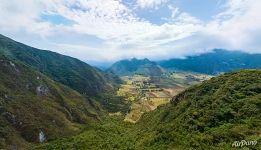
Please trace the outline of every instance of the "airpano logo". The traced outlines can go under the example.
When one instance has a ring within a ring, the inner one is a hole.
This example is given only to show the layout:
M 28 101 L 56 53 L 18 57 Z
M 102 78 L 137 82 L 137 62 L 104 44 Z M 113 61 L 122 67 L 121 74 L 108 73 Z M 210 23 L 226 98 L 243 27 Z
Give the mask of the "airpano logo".
M 253 146 L 257 145 L 257 141 L 250 141 L 243 140 L 239 141 L 235 141 L 232 143 L 232 147 L 240 147 L 249 146 Z

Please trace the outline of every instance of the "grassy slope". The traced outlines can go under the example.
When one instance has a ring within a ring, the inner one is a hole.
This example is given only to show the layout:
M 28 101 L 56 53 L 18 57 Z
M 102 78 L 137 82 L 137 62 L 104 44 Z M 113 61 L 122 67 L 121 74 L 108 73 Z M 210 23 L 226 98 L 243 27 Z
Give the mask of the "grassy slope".
M 52 79 L 63 84 L 68 86 L 76 90 L 82 94 L 91 95 L 95 95 L 100 92 L 111 91 L 113 88 L 114 81 L 110 78 L 109 74 L 106 74 L 100 70 L 94 68 L 83 62 L 79 60 L 74 58 L 49 51 L 37 49 L 12 40 L 0 34 L 0 53 L 4 53 L 7 56 L 18 60 L 26 64 L 31 66 L 35 69 L 43 73 L 48 76 Z
M 81 123 L 88 124 L 98 119 L 97 112 L 93 103 L 79 94 L 79 93 L 50 79 L 44 75 L 17 61 L 9 59 L 4 56 L 0 55 L 0 130 L 0 147 L 8 147 L 11 145 L 21 147 L 19 148 L 28 146 L 29 142 L 37 142 L 39 132 L 42 131 L 46 134 L 48 140 L 50 140 L 73 134 L 80 130 Z M 42 86 L 45 91 L 41 92 L 37 91 L 37 87 Z
M 261 123 L 260 119 L 261 95 L 261 71 L 248 70 L 226 74 L 212 79 L 201 84 L 190 88 L 173 99 L 171 104 L 161 107 L 155 111 L 145 114 L 138 124 L 134 125 L 123 123 L 113 119 L 104 121 L 104 123 L 95 126 L 96 128 L 87 129 L 84 133 L 76 136 L 55 141 L 35 148 L 38 149 L 83 149 L 146 149 L 150 150 L 153 149 L 157 150 L 162 149 L 218 149 L 231 149 L 231 145 L 234 141 L 249 140 L 256 140 L 260 142 L 260 132 Z M 249 147 L 252 149 L 260 149 L 260 144 L 254 147 Z
M 230 149 L 233 141 L 250 140 L 260 140 L 261 114 L 260 105 L 261 107 L 261 70 L 257 71 L 243 71 L 222 75 L 205 82 L 204 83 L 190 88 L 173 99 L 170 105 L 163 107 L 152 113 L 144 116 L 139 125 L 146 132 L 144 136 L 149 138 L 141 139 L 140 146 L 151 147 L 158 147 L 158 149 L 172 148 L 181 149 L 185 148 L 198 149 Z M 147 129 L 143 128 L 145 127 L 150 127 Z

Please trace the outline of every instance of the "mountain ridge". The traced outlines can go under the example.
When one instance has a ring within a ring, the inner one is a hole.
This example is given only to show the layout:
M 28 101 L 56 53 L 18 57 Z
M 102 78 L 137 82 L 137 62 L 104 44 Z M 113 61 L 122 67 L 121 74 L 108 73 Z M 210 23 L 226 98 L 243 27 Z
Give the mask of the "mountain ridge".
M 261 67 L 261 54 L 252 54 L 246 53 L 239 51 L 232 51 L 220 49 L 214 49 L 213 51 L 205 53 L 195 56 L 189 56 L 183 59 L 173 59 L 158 61 L 157 63 L 162 67 L 169 70 L 177 70 L 190 71 L 208 74 L 212 74 L 213 75 L 225 72 L 228 72 L 241 69 L 260 69 Z
M 133 59 L 124 59 L 116 62 L 108 69 L 116 74 L 121 76 L 126 75 L 132 75 L 136 73 L 138 74 L 153 75 L 153 73 L 158 72 L 157 76 L 169 71 L 185 71 L 196 72 L 205 74 L 216 75 L 221 73 L 233 71 L 241 69 L 261 69 L 261 54 L 252 54 L 246 53 L 239 51 L 232 51 L 221 49 L 215 49 L 209 52 L 200 54 L 195 56 L 190 56 L 183 58 L 176 58 L 165 60 L 156 61 L 152 61 L 147 58 L 141 59 L 131 58 Z M 147 66 L 149 68 L 155 68 L 147 71 L 146 70 Z
M 18 60 L 24 63 L 45 74 L 54 80 L 66 85 L 76 90 L 82 94 L 91 95 L 95 95 L 100 92 L 113 91 L 113 87 L 112 85 L 114 81 L 112 80 L 109 81 L 105 76 L 105 72 L 98 70 L 84 62 L 77 59 L 54 52 L 46 50 L 40 50 L 15 41 L 0 34 L 0 52 L 7 56 Z
M 142 129 L 147 131 L 147 133 L 152 132 L 154 136 L 150 135 L 149 138 L 145 139 L 142 145 L 149 148 L 157 147 L 161 149 L 175 148 L 180 149 L 231 149 L 233 141 L 249 140 L 260 141 L 260 116 L 261 82 L 261 69 L 257 70 L 245 70 L 228 73 L 213 78 L 198 85 L 192 87 L 179 94 L 173 98 L 170 104 L 163 106 L 151 113 L 145 114 L 139 123 Z M 260 145 L 256 147 L 251 145 L 251 148 L 255 149 L 259 149 Z M 146 129 L 147 125 L 151 128 Z
M 148 59 L 147 58 L 141 59 L 131 58 L 133 59 L 125 59 L 114 63 L 108 70 L 120 76 L 132 75 L 137 74 L 141 74 L 151 76 L 161 76 L 164 72 L 164 70 L 159 66 L 158 66 L 156 62 L 151 61 Z

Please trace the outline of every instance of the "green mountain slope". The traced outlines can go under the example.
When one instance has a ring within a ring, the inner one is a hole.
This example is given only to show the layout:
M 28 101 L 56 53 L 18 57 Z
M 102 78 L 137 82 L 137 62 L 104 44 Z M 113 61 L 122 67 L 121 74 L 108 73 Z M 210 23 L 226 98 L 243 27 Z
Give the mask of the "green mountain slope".
M 100 70 L 98 70 L 79 60 L 74 58 L 49 51 L 44 50 L 40 50 L 17 42 L 10 39 L 0 34 L 0 53 L 4 53 L 7 56 L 11 58 L 16 59 L 30 66 L 53 79 L 54 80 L 70 87 L 76 90 L 82 94 L 91 95 L 95 95 L 101 92 L 110 91 L 113 89 L 114 80 L 109 80 L 109 77 L 105 75 L 105 73 Z
M 120 76 L 131 75 L 136 74 L 140 74 L 152 76 L 160 76 L 164 71 L 163 69 L 154 62 L 150 61 L 151 60 L 145 59 L 139 60 L 135 58 L 134 58 L 130 60 L 122 60 L 115 63 L 109 68 L 109 72 L 110 71 Z
M 261 71 L 249 70 L 251 71 L 243 71 L 225 74 L 207 81 L 202 84 L 192 87 L 175 97 L 169 105 L 162 107 L 154 112 L 144 116 L 140 122 L 139 126 L 146 131 L 140 145 L 142 147 L 164 149 L 170 148 L 177 149 L 231 149 L 232 143 L 235 141 L 248 140 L 256 140 L 260 142 L 261 124 Z M 260 149 L 260 144 L 252 149 Z
M 234 141 L 239 141 L 243 140 L 250 141 L 256 141 L 260 143 L 261 123 L 261 70 L 247 70 L 238 72 L 228 73 L 214 78 L 199 85 L 194 86 L 190 88 L 173 98 L 170 104 L 161 107 L 152 112 L 145 114 L 137 124 L 133 125 L 117 121 L 117 119 L 110 119 L 76 136 L 70 138 L 66 138 L 35 147 L 35 149 L 77 149 L 81 150 L 88 149 L 118 149 L 153 150 L 163 150 L 167 149 L 184 150 L 188 149 L 207 150 L 224 150 L 233 149 L 232 145 Z M 260 144 L 254 146 L 246 146 L 243 148 L 256 150 L 261 149 Z
M 191 56 L 184 59 L 174 59 L 166 60 L 158 62 L 159 65 L 165 69 L 174 70 L 178 69 L 179 70 L 198 72 L 208 74 L 218 74 L 222 72 L 228 72 L 233 71 L 239 69 L 260 69 L 261 67 L 261 54 L 250 54 L 242 52 L 236 51 L 230 51 L 219 49 L 214 49 L 213 52 L 202 54 L 198 56 Z
M 44 75 L 23 64 L 18 61 L 10 59 L 0 54 L 0 148 L 16 149 L 14 148 L 24 149 L 32 142 L 39 142 L 39 135 L 42 131 L 47 140 L 50 140 L 74 134 L 81 130 L 81 124 L 89 124 L 99 119 L 96 108 L 96 104 L 80 95 L 79 93 L 65 86 L 50 79 Z

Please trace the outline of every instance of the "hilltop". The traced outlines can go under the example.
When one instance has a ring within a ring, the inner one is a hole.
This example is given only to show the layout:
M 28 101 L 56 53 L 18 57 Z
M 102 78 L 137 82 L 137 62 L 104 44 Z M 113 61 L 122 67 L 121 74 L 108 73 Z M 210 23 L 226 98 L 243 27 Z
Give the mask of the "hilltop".
M 134 58 L 130 60 L 122 60 L 115 63 L 108 69 L 109 71 L 114 73 L 120 76 L 125 76 L 129 75 L 140 74 L 150 76 L 159 76 L 164 73 L 164 70 L 158 65 L 154 62 L 149 60 L 150 59 L 138 59 Z

